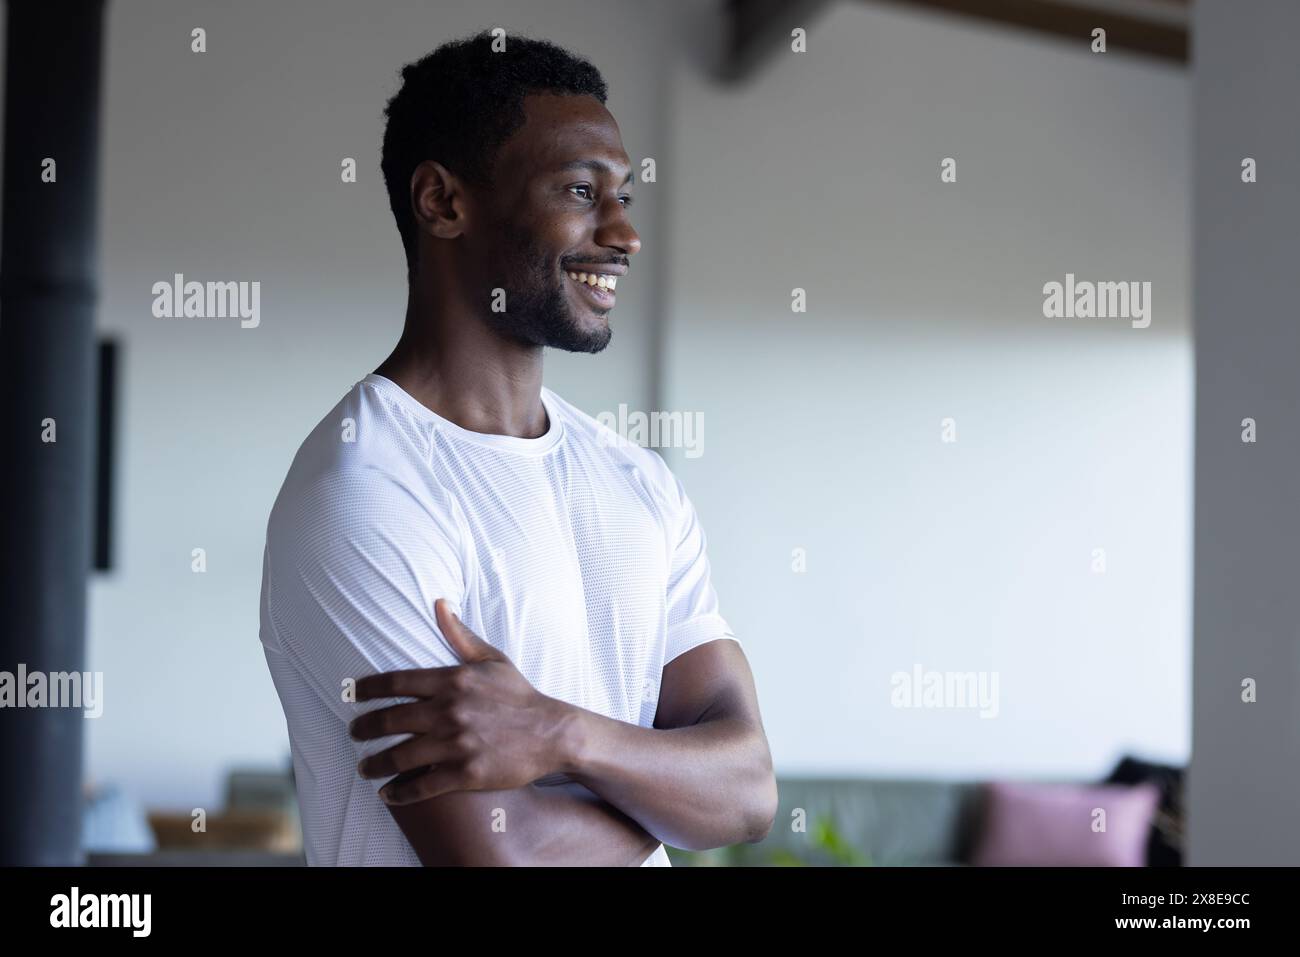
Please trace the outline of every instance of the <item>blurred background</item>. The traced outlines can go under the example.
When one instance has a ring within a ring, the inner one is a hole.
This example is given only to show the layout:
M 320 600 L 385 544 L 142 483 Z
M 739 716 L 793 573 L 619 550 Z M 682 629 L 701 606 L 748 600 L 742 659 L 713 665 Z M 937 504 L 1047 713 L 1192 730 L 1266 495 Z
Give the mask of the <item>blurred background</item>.
M 297 862 L 299 843 L 284 717 L 257 638 L 266 517 L 299 442 L 341 395 L 388 354 L 402 327 L 405 265 L 378 166 L 383 107 L 401 67 L 449 39 L 495 26 L 562 44 L 602 70 L 634 169 L 653 159 L 656 180 L 638 183 L 634 221 L 643 242 L 613 315 L 613 344 L 599 356 L 548 353 L 546 384 L 589 413 L 669 409 L 702 422 L 698 449 L 660 446 L 701 514 L 723 613 L 742 640 L 755 675 L 782 803 L 768 841 L 706 853 L 669 852 L 675 864 L 997 864 L 1001 863 L 1206 864 L 1300 864 L 1300 839 L 1287 822 L 1299 784 L 1294 489 L 1297 455 L 1294 296 L 1299 8 L 1290 3 L 827 0 L 823 2 L 227 2 L 124 0 L 103 5 L 99 72 L 97 165 L 59 173 L 90 176 L 93 217 L 38 227 L 82 243 L 75 263 L 57 239 L 53 258 L 94 292 L 80 368 L 95 371 L 60 421 L 85 441 L 85 509 L 58 507 L 50 482 L 21 478 L 34 417 L 12 411 L 57 370 L 15 326 L 19 192 L 40 190 L 39 162 L 6 142 L 3 341 L 11 466 L 5 595 L 13 602 L 0 668 L 12 670 L 57 643 L 104 679 L 102 716 L 4 712 L 7 862 Z M 261 282 L 261 323 L 155 319 L 152 285 L 186 279 Z M 1044 317 L 1044 284 L 1081 280 L 1150 283 L 1151 322 Z M 95 553 L 80 614 L 72 573 L 33 560 L 58 515 Z M 14 137 L 15 17 L 30 4 L 9 2 L 6 138 Z M 1060 837 L 1101 806 L 1111 826 Z M 968 680 L 984 697 L 955 701 L 952 689 Z M 50 605 L 73 608 L 51 638 Z M 1242 182 L 1243 158 L 1258 159 L 1258 182 Z M 1258 442 L 1242 442 L 1245 417 L 1259 421 Z M 340 180 L 344 159 L 356 159 L 356 182 Z

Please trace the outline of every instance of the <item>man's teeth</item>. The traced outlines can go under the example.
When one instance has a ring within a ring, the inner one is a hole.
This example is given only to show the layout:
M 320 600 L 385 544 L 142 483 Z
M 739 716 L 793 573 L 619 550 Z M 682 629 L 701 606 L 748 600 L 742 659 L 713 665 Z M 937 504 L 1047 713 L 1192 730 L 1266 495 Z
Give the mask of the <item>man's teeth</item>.
M 583 272 L 575 272 L 569 271 L 568 276 L 576 281 L 586 283 L 591 286 L 611 291 L 615 291 L 616 285 L 617 277 L 612 275 L 594 274 L 590 274 Z

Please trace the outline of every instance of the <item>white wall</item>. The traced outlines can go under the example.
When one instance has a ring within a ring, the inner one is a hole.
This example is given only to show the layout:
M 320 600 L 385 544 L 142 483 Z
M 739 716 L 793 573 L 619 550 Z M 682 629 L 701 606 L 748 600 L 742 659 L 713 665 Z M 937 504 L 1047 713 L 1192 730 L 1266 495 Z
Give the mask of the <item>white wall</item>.
M 402 67 L 448 39 L 496 25 L 561 42 L 592 60 L 604 72 L 631 157 L 660 151 L 662 97 L 657 87 L 657 22 L 631 3 L 463 3 L 240 2 L 220 4 L 134 0 L 109 5 L 104 109 L 101 327 L 125 339 L 117 529 L 117 570 L 91 586 L 88 667 L 105 674 L 105 714 L 88 729 L 88 772 L 97 779 L 113 779 L 152 805 L 212 805 L 231 763 L 280 763 L 289 753 L 284 720 L 257 637 L 261 556 L 268 513 L 296 447 L 342 393 L 386 356 L 399 335 L 406 302 L 404 260 L 378 166 L 384 104 Z M 647 247 L 637 262 L 640 278 L 621 291 L 615 339 L 601 356 L 548 356 L 547 383 L 592 410 L 649 403 L 658 226 L 654 202 L 638 203 L 638 223 Z M 261 281 L 261 326 L 242 330 L 237 321 L 154 319 L 151 286 L 177 272 L 196 279 Z M 339 163 L 346 155 L 358 159 L 359 182 L 341 184 Z M 194 575 L 189 554 L 195 546 L 207 549 L 208 572 Z M 190 53 L 190 29 L 207 29 L 208 53 Z M 622 35 L 635 25 L 636 43 Z
M 671 247 L 665 406 L 704 413 L 704 455 L 672 459 L 703 517 L 723 611 L 743 638 L 756 673 L 774 757 L 782 773 L 1101 776 L 1125 750 L 1179 762 L 1189 756 L 1191 345 L 1188 298 L 1188 74 L 1179 69 L 886 6 L 845 2 L 809 26 L 808 53 L 780 52 L 751 86 L 719 91 L 693 69 L 674 71 Z M 1080 279 L 1152 281 L 1155 318 L 1145 330 L 1119 320 L 1044 319 L 1042 285 L 1070 272 Z M 1001 712 L 991 720 L 963 710 L 902 710 L 891 707 L 891 674 L 924 669 L 998 672 Z M 956 418 L 958 442 L 940 443 L 940 419 Z M 791 288 L 807 289 L 808 313 L 791 313 Z M 942 158 L 958 160 L 957 183 L 939 182 Z M 1091 573 L 1092 548 L 1106 549 L 1107 573 Z M 791 572 L 794 548 L 807 549 L 807 572 Z
M 210 805 L 230 764 L 278 764 L 287 752 L 283 718 L 256 639 L 264 520 L 298 442 L 344 390 L 385 356 L 398 333 L 405 301 L 401 254 L 377 166 L 383 104 L 400 66 L 446 40 L 498 22 L 567 44 L 604 70 L 629 154 L 659 160 L 659 184 L 639 184 L 636 223 L 645 245 L 620 296 L 614 343 L 601 357 L 550 355 L 546 382 L 591 412 L 655 402 L 655 315 L 669 317 L 661 405 L 705 412 L 704 457 L 668 455 L 702 512 L 721 600 L 753 661 L 779 772 L 1101 773 L 1124 746 L 1178 761 L 1188 754 L 1190 347 L 1187 300 L 1187 78 L 1183 72 L 859 3 L 839 5 L 812 32 L 813 53 L 777 60 L 745 91 L 718 92 L 686 61 L 708 27 L 696 2 L 674 19 L 632 3 L 458 4 L 233 3 L 134 2 L 110 5 L 104 133 L 102 326 L 126 339 L 116 572 L 92 586 L 89 666 L 105 672 L 105 715 L 89 729 L 88 770 L 155 805 Z M 1041 318 L 1041 285 L 1072 270 L 1082 278 L 1152 280 L 1157 311 L 1150 329 Z M 890 709 L 889 674 L 912 666 L 1000 671 L 1001 717 Z M 261 280 L 263 325 L 153 319 L 150 286 L 178 271 L 199 279 Z M 787 298 L 793 285 L 809 289 L 810 313 L 792 317 Z M 338 183 L 341 157 L 359 158 L 361 182 Z M 959 184 L 938 183 L 939 158 L 958 158 Z M 939 419 L 957 417 L 959 443 L 939 444 Z M 208 28 L 209 53 L 189 53 L 191 27 Z M 1092 547 L 1109 552 L 1107 575 L 1089 574 Z M 808 548 L 808 573 L 790 573 L 790 549 Z M 190 572 L 190 549 L 207 548 L 208 573 Z

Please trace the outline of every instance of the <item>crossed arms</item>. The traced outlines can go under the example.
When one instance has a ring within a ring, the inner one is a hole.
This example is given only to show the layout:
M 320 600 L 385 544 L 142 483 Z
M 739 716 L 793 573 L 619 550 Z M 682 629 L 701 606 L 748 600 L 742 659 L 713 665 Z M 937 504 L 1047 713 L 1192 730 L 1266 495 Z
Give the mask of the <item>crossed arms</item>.
M 357 700 L 411 696 L 415 701 L 368 712 L 351 723 L 351 735 L 359 741 L 406 733 L 412 737 L 362 761 L 357 771 L 367 778 L 398 776 L 380 792 L 401 830 L 425 865 L 640 865 L 661 843 L 692 850 L 763 840 L 770 831 L 777 809 L 777 792 L 767 740 L 761 722 L 753 677 L 740 645 L 730 640 L 711 640 L 676 657 L 664 669 L 654 727 L 642 728 L 537 693 L 503 653 L 468 629 L 440 600 L 434 605 L 440 628 L 463 663 L 459 666 L 384 672 L 357 681 Z M 545 788 L 532 782 L 558 772 L 569 782 Z

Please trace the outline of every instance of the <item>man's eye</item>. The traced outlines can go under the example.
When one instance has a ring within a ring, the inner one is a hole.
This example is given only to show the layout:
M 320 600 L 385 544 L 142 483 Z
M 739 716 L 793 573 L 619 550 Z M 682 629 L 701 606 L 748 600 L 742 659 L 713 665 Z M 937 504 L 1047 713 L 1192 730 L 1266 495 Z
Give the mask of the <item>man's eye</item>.
M 571 190 L 581 190 L 590 195 L 592 188 L 589 184 L 578 184 L 568 188 Z M 623 202 L 623 207 L 626 208 L 630 207 L 634 201 L 632 196 L 625 194 L 619 197 Z

